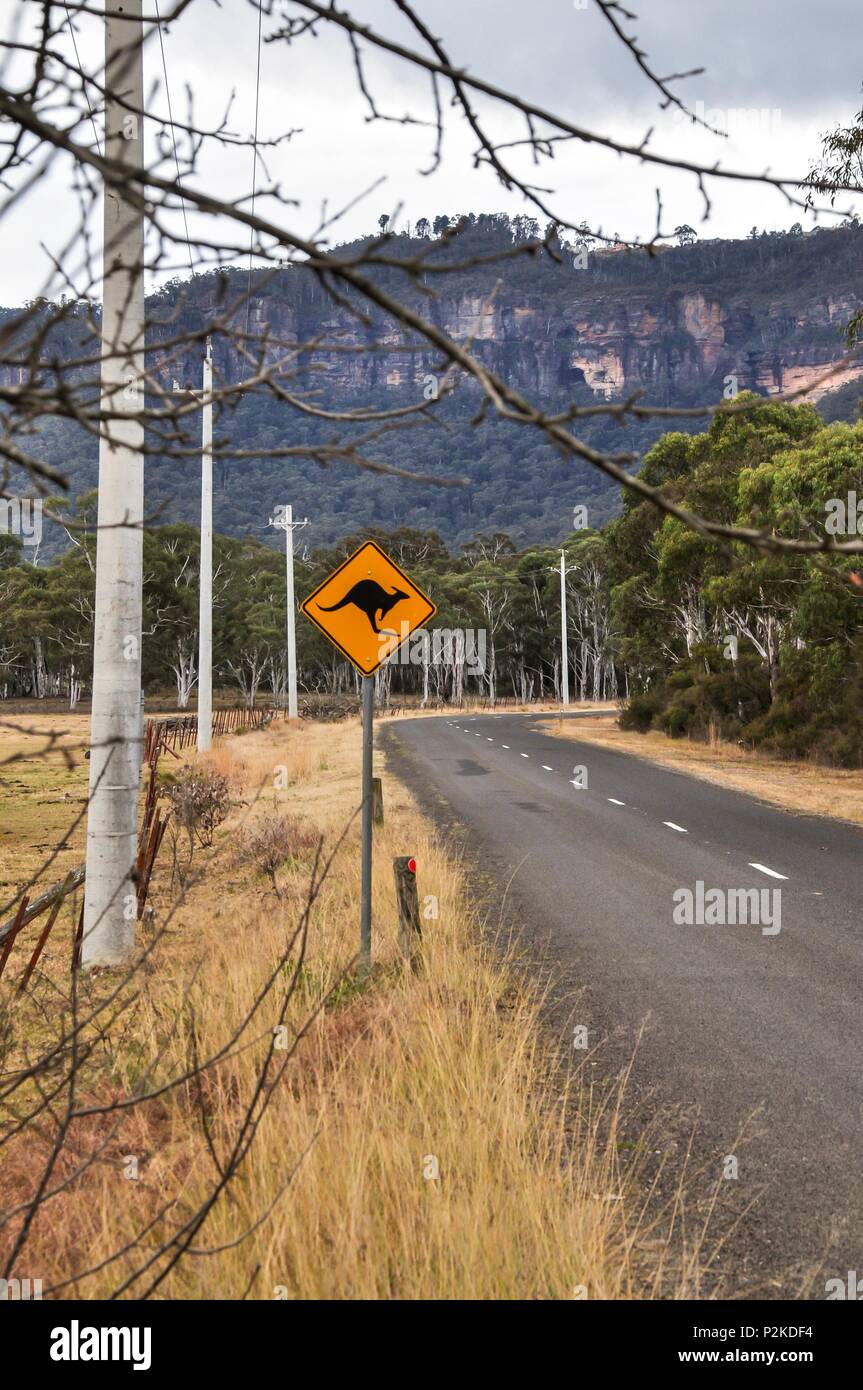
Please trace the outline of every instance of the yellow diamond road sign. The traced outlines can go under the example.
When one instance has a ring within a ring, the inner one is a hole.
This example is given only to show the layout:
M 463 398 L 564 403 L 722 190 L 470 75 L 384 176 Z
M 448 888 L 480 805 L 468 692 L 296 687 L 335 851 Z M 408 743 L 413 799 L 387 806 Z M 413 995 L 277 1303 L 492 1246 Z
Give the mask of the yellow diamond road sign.
M 347 658 L 366 676 L 371 676 L 405 640 L 437 612 L 436 606 L 374 542 L 367 542 L 328 577 L 301 605 L 302 611 Z

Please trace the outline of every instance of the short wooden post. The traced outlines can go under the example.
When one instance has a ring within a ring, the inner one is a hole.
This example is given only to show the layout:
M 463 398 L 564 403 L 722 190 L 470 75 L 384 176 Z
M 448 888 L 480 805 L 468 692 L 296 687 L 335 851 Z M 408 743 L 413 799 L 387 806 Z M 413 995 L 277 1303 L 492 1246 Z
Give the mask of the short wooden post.
M 415 858 L 408 856 L 394 857 L 393 864 L 396 895 L 399 917 L 399 938 L 402 954 L 416 967 L 421 949 L 421 932 Z
M 374 810 L 373 817 L 375 825 L 382 825 L 384 822 L 384 807 L 383 802 L 382 779 L 379 777 L 373 777 L 373 800 Z
M 26 912 L 29 899 L 26 893 L 21 899 L 14 919 L 8 925 L 8 932 L 0 961 L 0 975 L 2 975 L 11 949 L 18 934 L 25 924 L 26 920 Z

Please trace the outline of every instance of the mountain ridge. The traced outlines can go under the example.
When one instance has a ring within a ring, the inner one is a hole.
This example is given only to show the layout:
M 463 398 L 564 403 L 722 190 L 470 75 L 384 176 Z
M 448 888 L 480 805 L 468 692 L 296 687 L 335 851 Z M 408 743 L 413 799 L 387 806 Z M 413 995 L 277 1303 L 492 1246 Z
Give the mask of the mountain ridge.
M 863 229 L 854 225 L 814 232 L 766 233 L 737 241 L 699 241 L 649 252 L 576 243 L 529 249 L 534 225 L 491 214 L 466 219 L 463 231 L 434 239 L 395 234 L 386 241 L 387 255 L 412 259 L 424 255 L 429 267 L 456 260 L 465 268 L 425 276 L 425 287 L 394 267 L 369 272 L 457 341 L 470 341 L 476 359 L 543 405 L 611 403 L 637 392 L 655 406 L 698 407 L 745 388 L 766 396 L 799 389 L 844 357 L 844 328 L 863 303 Z M 452 544 L 481 530 L 504 529 L 521 543 L 567 535 L 575 505 L 587 506 L 590 525 L 599 525 L 618 509 L 617 488 L 584 463 L 561 461 L 536 432 L 492 417 L 473 428 L 479 388 L 462 377 L 450 398 L 434 407 L 441 424 L 381 436 L 367 452 L 371 460 L 411 471 L 469 480 L 459 491 L 364 473 L 339 462 L 324 471 L 311 459 L 274 460 L 267 451 L 318 444 L 335 429 L 260 393 L 218 417 L 216 439 L 258 457 L 217 465 L 216 525 L 227 534 L 266 533 L 267 516 L 286 500 L 315 521 L 315 543 L 330 542 L 362 525 L 413 524 L 437 530 Z M 442 376 L 441 356 L 375 309 L 351 313 L 354 294 L 334 301 L 314 276 L 300 265 L 253 273 L 248 313 L 250 332 L 268 340 L 264 357 L 271 364 L 302 343 L 319 345 L 299 355 L 302 389 L 327 410 L 414 404 Z M 164 389 L 199 380 L 199 347 L 178 354 L 169 344 L 221 314 L 243 331 L 247 307 L 226 308 L 246 291 L 248 271 L 227 267 L 164 286 L 148 297 L 148 370 Z M 194 521 L 197 511 L 197 469 L 157 455 L 148 460 L 148 506 L 165 519 Z M 46 461 L 67 467 L 72 494 L 96 484 L 95 443 L 69 422 L 48 421 L 38 431 Z M 699 420 L 629 422 L 623 434 L 615 419 L 599 416 L 574 422 L 580 435 L 591 447 L 642 454 L 668 428 L 699 429 Z M 827 413 L 852 414 L 863 365 L 852 364 L 816 397 Z M 250 370 L 228 335 L 215 336 L 216 379 L 238 380 Z M 64 328 L 66 352 L 80 355 L 94 335 L 72 311 Z M 481 263 L 517 245 L 521 236 L 526 251 L 497 265 Z M 372 238 L 337 249 L 356 256 Z M 16 369 L 0 365 L 0 382 L 9 382 Z

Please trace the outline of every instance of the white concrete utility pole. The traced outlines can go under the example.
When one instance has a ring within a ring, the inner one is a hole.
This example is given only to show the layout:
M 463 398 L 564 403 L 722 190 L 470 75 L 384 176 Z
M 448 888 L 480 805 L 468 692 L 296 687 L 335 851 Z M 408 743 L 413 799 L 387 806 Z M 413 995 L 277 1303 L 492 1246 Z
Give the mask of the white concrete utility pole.
M 144 213 L 117 190 L 105 186 L 104 213 L 101 404 L 107 414 L 100 437 L 94 641 L 84 923 L 81 961 L 83 968 L 124 964 L 134 952 L 137 894 L 132 875 L 136 856 L 137 820 L 142 752 L 141 687 L 143 498 L 144 308 Z M 124 0 L 123 8 L 112 8 L 106 17 L 105 157 L 136 169 L 143 165 L 142 0 Z
M 213 502 L 212 448 L 212 382 L 213 374 L 211 341 L 208 337 L 203 368 L 201 495 L 201 514 L 199 580 L 199 657 L 198 680 L 198 753 L 210 750 L 212 738 L 212 649 L 213 589 L 212 528 Z
M 565 554 L 562 548 L 560 564 L 561 614 L 561 684 L 562 706 L 568 706 L 570 702 L 569 689 L 568 644 L 566 590 L 566 573 Z
M 292 506 L 287 505 L 277 509 L 277 515 L 272 519 L 271 524 L 285 530 L 286 538 L 287 662 L 288 717 L 295 720 L 298 716 L 297 689 L 296 633 L 296 609 L 294 579 L 294 555 L 293 532 L 295 528 L 299 529 L 308 524 L 308 517 L 295 523 L 292 514 Z
M 202 413 L 201 477 L 201 512 L 199 562 L 199 621 L 197 749 L 199 753 L 210 749 L 212 741 L 212 588 L 213 581 L 212 548 L 213 487 L 212 465 L 213 413 L 212 390 L 213 373 L 211 340 L 208 335 L 203 366 L 203 387 L 200 393 L 195 389 L 182 388 L 177 381 L 173 382 L 172 395 L 190 397 L 200 402 Z

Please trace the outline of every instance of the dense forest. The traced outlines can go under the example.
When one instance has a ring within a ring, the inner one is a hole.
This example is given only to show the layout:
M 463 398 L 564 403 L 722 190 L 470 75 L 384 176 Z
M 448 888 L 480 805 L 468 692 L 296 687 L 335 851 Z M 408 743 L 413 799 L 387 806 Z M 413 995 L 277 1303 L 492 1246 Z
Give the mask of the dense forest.
M 689 227 L 679 229 L 678 243 L 640 252 L 572 237 L 495 264 L 493 259 L 550 232 L 527 217 L 438 214 L 391 235 L 387 248 L 397 257 L 427 256 L 429 263 L 480 262 L 428 280 L 426 297 L 406 288 L 396 269 L 375 272 L 460 339 L 475 328 L 487 300 L 494 301 L 473 350 L 517 387 L 528 387 L 550 407 L 565 401 L 588 406 L 639 389 L 653 405 L 691 406 L 721 399 L 727 373 L 758 395 L 780 389 L 842 356 L 844 328 L 863 301 L 863 230 L 853 223 L 829 230 L 753 233 L 739 241 L 699 240 Z M 218 416 L 215 437 L 224 450 L 249 450 L 250 458 L 216 458 L 215 523 L 224 535 L 279 545 L 267 522 L 275 506 L 287 503 L 311 521 L 308 536 L 317 548 L 364 528 L 435 530 L 450 546 L 462 546 L 477 532 L 507 531 L 517 547 L 560 543 L 568 533 L 574 506 L 586 506 L 591 527 L 599 528 L 619 512 L 618 489 L 588 465 L 562 461 L 537 434 L 489 414 L 476 419 L 476 395 L 464 382 L 435 407 L 434 421 L 382 433 L 364 451 L 375 463 L 465 482 L 455 489 L 374 474 L 338 459 L 326 468 L 309 458 L 275 458 L 272 451 L 286 445 L 311 448 L 333 435 L 334 426 L 296 410 L 262 390 Z M 410 405 L 439 366 L 427 347 L 381 354 L 371 346 L 389 327 L 384 320 L 360 327 L 327 294 L 318 279 L 296 265 L 251 276 L 252 322 L 282 341 L 312 339 L 325 324 L 358 351 L 303 362 L 303 382 L 315 403 L 332 409 Z M 191 332 L 247 288 L 247 270 L 224 267 L 166 284 L 148 298 L 148 370 L 163 383 L 199 381 L 200 362 L 163 362 L 159 344 L 178 327 Z M 96 484 L 96 440 L 69 420 L 45 416 L 24 444 L 68 476 L 70 496 L 86 494 Z M 163 457 L 152 443 L 147 465 L 147 508 L 152 520 L 194 525 L 199 512 L 196 462 Z M 597 415 L 578 422 L 578 433 L 590 445 L 643 457 L 664 431 L 660 420 L 627 423 Z M 46 339 L 44 354 L 60 362 L 98 351 L 84 306 L 71 302 Z M 826 417 L 853 420 L 862 388 L 852 380 L 820 403 Z M 242 371 L 227 337 L 214 343 L 217 376 L 237 381 Z M 62 529 L 47 527 L 41 555 L 49 558 L 69 543 Z M 348 440 L 363 432 L 360 426 L 341 427 Z M 0 324 L 14 312 L 0 309 Z
M 671 735 L 718 736 L 793 756 L 807 755 L 844 766 L 863 765 L 863 719 L 859 695 L 863 673 L 863 584 L 851 557 L 779 555 L 709 540 L 645 503 L 625 498 L 621 515 L 596 530 L 570 531 L 562 544 L 566 555 L 571 685 L 577 698 L 625 698 L 624 722 L 637 729 L 659 728 Z M 481 531 L 455 552 L 436 532 L 414 525 L 386 529 L 361 527 L 334 546 L 309 549 L 297 558 L 297 591 L 300 601 L 365 538 L 373 536 L 439 605 L 434 627 L 448 636 L 412 646 L 411 659 L 387 665 L 378 678 L 380 698 L 405 690 L 428 700 L 458 700 L 465 694 L 532 700 L 558 694 L 561 665 L 558 549 L 550 545 L 518 547 L 506 532 Z M 702 434 L 668 433 L 650 449 L 640 473 L 672 499 L 710 519 L 796 537 L 855 534 L 863 511 L 863 422 L 825 422 L 813 406 L 752 401 L 751 412 L 717 416 Z M 48 565 L 26 564 L 18 538 L 0 537 L 0 695 L 81 697 L 90 681 L 94 572 L 93 494 L 82 498 L 68 548 Z M 285 559 L 258 539 L 217 536 L 215 541 L 215 653 L 218 679 L 241 699 L 285 699 Z M 197 640 L 197 531 L 183 522 L 150 528 L 145 538 L 144 681 L 150 691 L 174 685 L 181 708 L 194 693 Z M 354 691 L 355 673 L 309 622 L 298 622 L 299 681 L 306 691 Z

